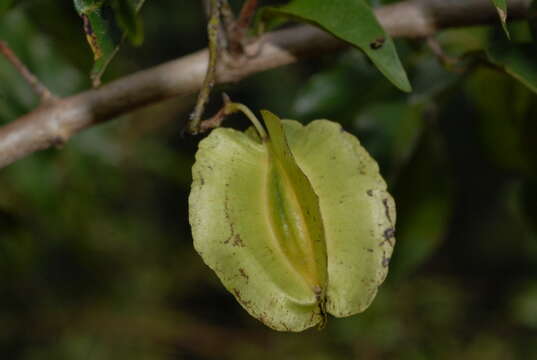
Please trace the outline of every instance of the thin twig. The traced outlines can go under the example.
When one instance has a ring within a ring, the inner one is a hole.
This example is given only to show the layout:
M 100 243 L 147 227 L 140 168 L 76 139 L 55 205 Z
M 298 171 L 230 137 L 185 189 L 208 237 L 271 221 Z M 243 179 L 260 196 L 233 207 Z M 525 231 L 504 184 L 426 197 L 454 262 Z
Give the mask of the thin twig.
M 211 90 L 214 85 L 219 50 L 218 41 L 218 36 L 221 24 L 220 19 L 220 11 L 222 3 L 222 0 L 211 0 L 211 16 L 208 22 L 207 28 L 209 41 L 209 56 L 206 73 L 204 80 L 199 93 L 195 108 L 190 117 L 190 121 L 188 125 L 188 129 L 191 134 L 195 134 L 199 132 L 200 121 L 209 98 Z
M 37 96 L 39 96 L 42 104 L 53 102 L 56 98 L 39 80 L 22 62 L 11 49 L 6 42 L 0 40 L 0 53 L 11 63 L 24 79 L 30 86 Z
M 219 111 L 215 115 L 208 119 L 201 122 L 200 125 L 200 132 L 202 133 L 214 128 L 216 128 L 220 126 L 224 120 L 229 114 L 228 109 L 228 105 L 232 102 L 227 94 L 223 93 L 223 105 Z

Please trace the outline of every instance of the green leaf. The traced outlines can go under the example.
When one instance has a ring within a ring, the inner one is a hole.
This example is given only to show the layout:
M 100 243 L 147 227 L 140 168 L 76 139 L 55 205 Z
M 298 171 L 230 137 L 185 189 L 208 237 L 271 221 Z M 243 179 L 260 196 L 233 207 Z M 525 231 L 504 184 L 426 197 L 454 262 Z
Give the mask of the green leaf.
M 393 41 L 380 25 L 372 10 L 364 0 L 336 0 L 332 1 L 320 0 L 294 0 L 282 7 L 271 7 L 263 9 L 263 17 L 274 16 L 282 16 L 294 18 L 311 23 L 321 28 L 335 36 L 363 50 L 380 71 L 396 86 L 400 89 L 407 92 L 411 91 L 411 86 L 399 58 Z
M 111 1 L 99 0 L 74 0 L 75 8 L 83 20 L 84 26 L 84 30 L 88 42 L 94 55 L 94 65 L 90 75 L 95 87 L 100 84 L 100 79 L 106 68 L 117 52 L 122 41 L 125 36 L 130 39 L 133 44 L 140 44 L 143 38 L 143 33 L 141 23 L 137 17 L 137 13 L 146 0 L 115 0 Z
M 189 199 L 190 217 L 195 248 L 219 277 L 224 285 L 250 314 L 274 329 L 282 331 L 299 331 L 324 323 L 325 311 L 336 316 L 348 316 L 365 310 L 371 302 L 385 277 L 392 250 L 395 218 L 394 205 L 375 162 L 360 145 L 355 137 L 345 132 L 335 123 L 325 120 L 317 120 L 305 127 L 295 121 L 279 119 L 267 111 L 262 111 L 269 136 L 259 136 L 251 129 L 244 133 L 219 127 L 200 143 L 193 171 L 192 191 Z
M 537 93 L 537 47 L 533 44 L 517 44 L 509 43 L 490 47 L 487 51 L 487 54 L 490 61 L 504 69 L 504 71 L 528 87 L 532 91 Z
M 510 34 L 506 24 L 507 16 L 507 7 L 506 0 L 491 0 L 494 5 L 496 8 L 501 21 L 501 23 L 507 37 L 510 38 Z

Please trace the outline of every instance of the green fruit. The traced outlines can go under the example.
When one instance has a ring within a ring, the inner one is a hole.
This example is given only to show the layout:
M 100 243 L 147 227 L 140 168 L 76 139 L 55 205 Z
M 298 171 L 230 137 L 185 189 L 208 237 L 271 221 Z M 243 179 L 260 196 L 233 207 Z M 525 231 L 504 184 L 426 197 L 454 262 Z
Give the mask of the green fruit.
M 369 306 L 386 275 L 394 243 L 395 206 L 376 163 L 353 135 L 344 132 L 338 124 L 327 120 L 316 120 L 306 126 L 291 120 L 281 120 L 268 111 L 261 111 L 269 135 L 249 112 L 257 131 L 250 129 L 244 132 L 219 127 L 200 143 L 193 169 L 193 182 L 189 202 L 194 246 L 208 266 L 214 270 L 224 285 L 250 314 L 272 328 L 281 331 L 299 331 L 325 323 L 326 312 L 340 318 L 364 311 Z

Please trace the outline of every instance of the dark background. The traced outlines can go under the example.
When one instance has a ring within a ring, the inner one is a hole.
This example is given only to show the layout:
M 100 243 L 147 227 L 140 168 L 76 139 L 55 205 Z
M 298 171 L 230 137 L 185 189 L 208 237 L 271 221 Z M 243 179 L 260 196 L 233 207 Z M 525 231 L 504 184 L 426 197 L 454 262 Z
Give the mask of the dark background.
M 273 332 L 245 312 L 193 249 L 188 220 L 187 201 L 196 146 L 201 137 L 181 137 L 181 130 L 195 100 L 172 99 L 80 133 L 60 149 L 47 150 L 30 156 L 0 171 L 0 359 L 257 359 L 537 359 L 537 181 L 536 176 L 537 96 L 508 76 L 481 61 L 480 54 L 449 69 L 442 66 L 423 41 L 397 41 L 397 46 L 415 90 L 410 95 L 399 92 L 356 50 L 349 49 L 253 76 L 237 84 L 216 88 L 208 113 L 218 110 L 221 90 L 255 110 L 266 108 L 281 116 L 307 122 L 320 117 L 340 122 L 346 130 L 357 135 L 379 163 L 398 208 L 397 242 L 390 272 L 374 303 L 365 313 L 345 319 L 330 319 L 324 331 L 311 330 L 298 334 Z M 55 94 L 70 95 L 87 88 L 92 57 L 82 31 L 81 22 L 70 1 L 26 0 L 0 19 L 0 35 Z M 204 15 L 199 1 L 148 0 L 142 11 L 146 40 L 139 49 L 125 44 L 105 75 L 105 82 L 206 47 Z M 0 123 L 6 123 L 31 110 L 38 100 L 5 60 L 0 58 Z M 459 57 L 500 33 L 493 27 L 444 31 L 437 36 L 449 56 Z M 240 116 L 226 121 L 226 126 L 243 127 L 247 124 Z

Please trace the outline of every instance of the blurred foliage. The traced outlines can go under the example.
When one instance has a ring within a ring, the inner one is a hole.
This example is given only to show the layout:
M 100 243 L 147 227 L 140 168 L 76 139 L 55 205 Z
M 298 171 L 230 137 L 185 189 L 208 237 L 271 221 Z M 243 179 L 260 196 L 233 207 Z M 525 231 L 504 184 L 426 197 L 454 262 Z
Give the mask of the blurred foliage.
M 3 359 L 275 359 L 537 359 L 537 148 L 537 95 L 496 61 L 490 63 L 487 51 L 506 39 L 499 24 L 493 26 L 440 32 L 437 42 L 456 63 L 446 68 L 422 41 L 397 41 L 396 46 L 415 90 L 408 95 L 396 90 L 358 50 L 346 50 L 252 76 L 240 83 L 217 88 L 215 94 L 223 90 L 252 108 L 267 108 L 282 116 L 307 122 L 317 117 L 331 118 L 358 136 L 378 162 L 398 203 L 398 240 L 389 276 L 370 309 L 361 315 L 329 321 L 326 329 L 298 334 L 276 333 L 249 316 L 223 287 L 192 248 L 187 210 L 193 155 L 200 138 L 180 137 L 180 131 L 193 103 L 172 99 L 80 133 L 62 148 L 36 153 L 0 171 L 0 353 Z M 0 19 L 0 39 L 4 40 L 54 93 L 68 96 L 88 87 L 92 56 L 81 27 L 83 23 L 69 1 L 20 0 Z M 122 46 L 103 80 L 107 81 L 205 47 L 205 17 L 199 1 L 148 1 L 141 12 L 145 30 L 143 47 Z M 0 58 L 0 123 L 5 124 L 35 107 L 38 100 L 5 60 Z M 536 58 L 527 24 L 509 24 L 514 47 L 523 46 L 530 52 L 516 55 Z M 241 118 L 230 118 L 228 126 L 245 126 Z M 215 112 L 219 105 L 217 100 L 208 109 Z M 517 60 L 535 67 L 535 61 Z

